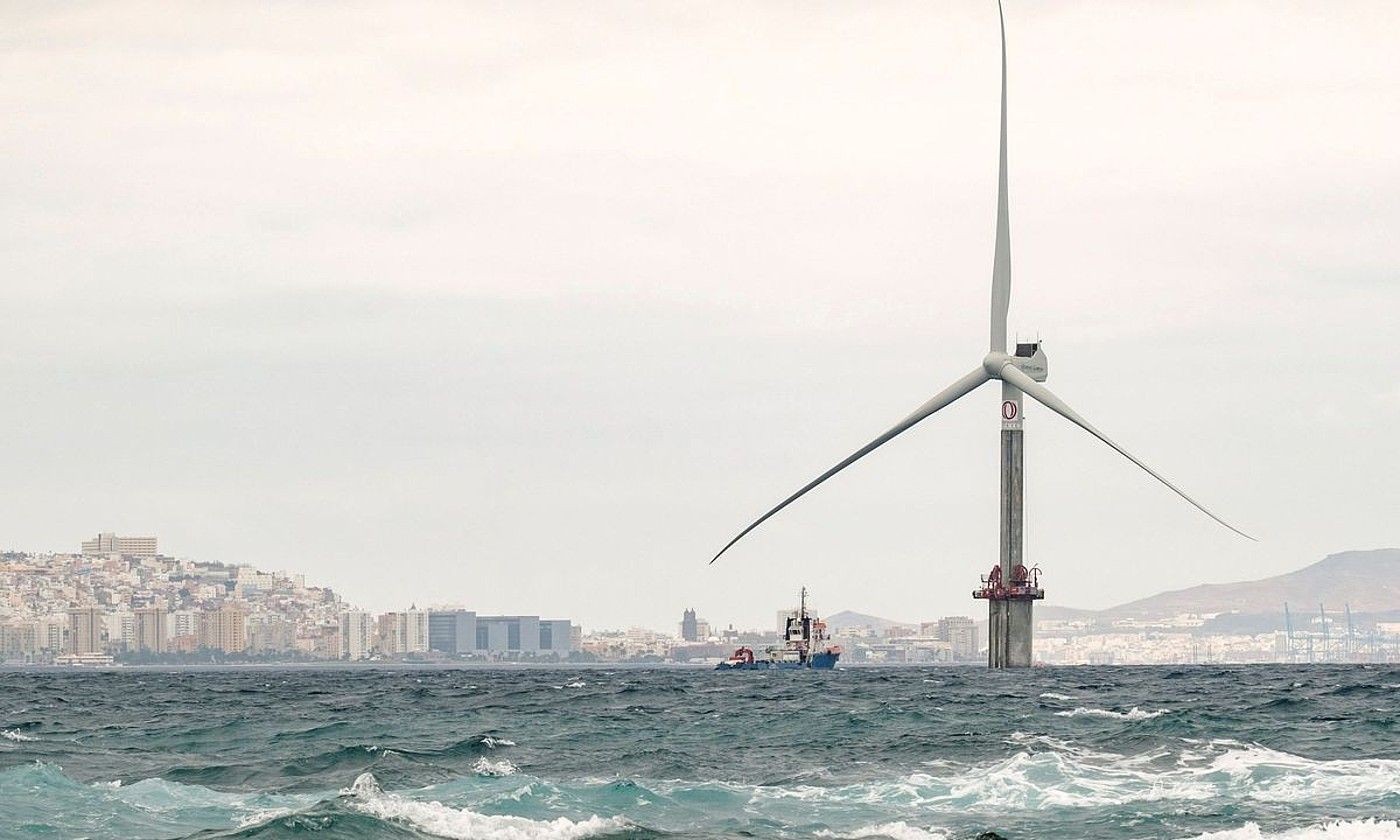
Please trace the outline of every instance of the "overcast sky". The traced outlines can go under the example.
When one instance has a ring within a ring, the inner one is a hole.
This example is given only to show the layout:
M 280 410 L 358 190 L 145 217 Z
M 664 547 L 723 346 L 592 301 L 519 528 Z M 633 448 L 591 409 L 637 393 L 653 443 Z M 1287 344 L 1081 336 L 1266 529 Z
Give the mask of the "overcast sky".
M 718 624 L 767 625 L 805 583 L 824 613 L 847 608 L 908 620 L 984 612 L 968 594 L 997 556 L 997 388 L 988 386 L 901 437 L 755 531 L 712 568 L 705 561 L 742 526 L 974 366 L 985 350 L 996 184 L 998 21 L 991 0 L 941 3 L 54 4 L 0 4 L 0 439 L 0 547 L 70 551 L 99 530 L 158 535 L 167 554 L 299 571 L 373 610 L 437 603 L 572 618 L 590 628 L 639 625 L 671 630 L 688 605 Z M 1048 603 L 1100 608 L 1167 588 L 1282 573 L 1342 550 L 1400 545 L 1400 19 L 1394 3 L 1036 3 L 1008 1 L 1013 332 L 1044 337 L 1052 389 L 1105 432 L 1261 542 L 1251 544 L 1212 522 L 1119 456 L 1043 408 L 1027 404 L 1027 557 L 1044 569 Z

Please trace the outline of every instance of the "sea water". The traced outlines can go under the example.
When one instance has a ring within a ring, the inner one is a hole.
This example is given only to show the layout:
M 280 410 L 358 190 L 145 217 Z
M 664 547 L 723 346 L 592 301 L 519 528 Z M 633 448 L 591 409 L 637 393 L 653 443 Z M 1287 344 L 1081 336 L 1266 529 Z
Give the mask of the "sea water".
M 843 668 L 833 672 L 718 672 L 686 669 L 395 668 L 20 670 L 0 671 L 0 838 L 490 838 L 498 840 L 599 837 L 910 838 L 1154 838 L 1400 838 L 1400 668 L 1385 666 L 1058 668 L 993 673 L 980 668 Z

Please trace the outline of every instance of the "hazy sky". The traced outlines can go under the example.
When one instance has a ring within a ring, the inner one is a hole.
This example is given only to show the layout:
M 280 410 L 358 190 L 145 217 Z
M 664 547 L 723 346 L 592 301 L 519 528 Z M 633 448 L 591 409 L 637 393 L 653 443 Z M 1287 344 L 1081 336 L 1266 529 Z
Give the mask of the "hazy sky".
M 929 4 L 248 4 L 0 4 L 0 389 L 4 393 L 0 547 L 68 551 L 99 530 L 157 534 L 169 554 L 298 570 L 374 610 L 452 601 L 483 611 L 540 613 L 597 626 L 673 626 L 688 605 L 718 624 L 766 625 L 804 582 L 821 610 L 854 609 L 909 620 L 984 612 L 968 594 L 996 557 L 998 392 L 990 385 L 896 440 L 757 530 L 712 568 L 705 563 L 739 528 L 975 365 L 985 349 L 996 183 L 997 29 L 991 0 Z M 1338 550 L 1400 545 L 1400 16 L 1394 3 L 1008 3 L 1013 331 L 1044 337 L 1052 389 L 1111 436 L 1262 542 L 1249 544 L 1206 518 L 1116 454 L 1039 406 L 1027 404 L 1027 556 L 1044 569 L 1049 603 L 1098 608 L 1163 589 L 1285 572 Z

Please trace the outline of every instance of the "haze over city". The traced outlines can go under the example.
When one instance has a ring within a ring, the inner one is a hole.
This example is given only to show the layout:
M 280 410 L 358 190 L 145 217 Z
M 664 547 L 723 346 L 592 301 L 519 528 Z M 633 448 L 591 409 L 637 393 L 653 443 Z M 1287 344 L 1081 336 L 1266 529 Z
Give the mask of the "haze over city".
M 984 342 L 994 200 L 997 69 L 984 7 L 751 8 L 741 17 L 674 7 L 595 6 L 531 13 L 516 8 L 410 4 L 394 17 L 310 7 L 9 8 L 0 40 L 7 84 L 0 86 L 0 264 L 8 322 L 0 347 L 0 386 L 11 398 L 1 455 L 7 550 L 67 551 L 96 530 L 159 534 L 166 551 L 203 560 L 292 569 L 374 611 L 443 599 L 486 612 L 565 615 L 587 625 L 674 628 L 681 607 L 697 606 L 715 625 L 766 626 L 804 582 L 825 611 L 846 608 L 908 620 L 976 612 L 968 593 L 996 558 L 995 396 L 988 389 L 929 420 L 765 525 L 712 568 L 704 563 L 741 525 L 896 420 L 963 369 Z M 1239 541 L 1050 412 L 1028 403 L 1028 559 L 1044 569 L 1048 604 L 1104 607 L 1164 589 L 1289 572 L 1332 552 L 1397 545 L 1400 291 L 1394 260 L 1400 208 L 1398 12 L 1388 4 L 1159 6 L 1025 6 L 1009 19 L 1014 331 L 1044 338 L 1057 390 L 1090 420 L 1262 542 Z

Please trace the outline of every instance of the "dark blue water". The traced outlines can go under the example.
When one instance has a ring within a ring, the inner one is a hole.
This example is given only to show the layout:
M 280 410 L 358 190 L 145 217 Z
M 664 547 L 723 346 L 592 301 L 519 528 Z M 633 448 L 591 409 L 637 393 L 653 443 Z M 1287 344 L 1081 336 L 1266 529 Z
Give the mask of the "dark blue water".
M 1400 838 L 1400 668 L 1275 667 L 1051 668 L 1015 673 L 966 668 L 720 673 L 696 670 L 362 669 L 0 671 L 0 837 L 171 838 L 336 838 L 815 837 L 974 838 L 986 831 L 1008 838 Z

